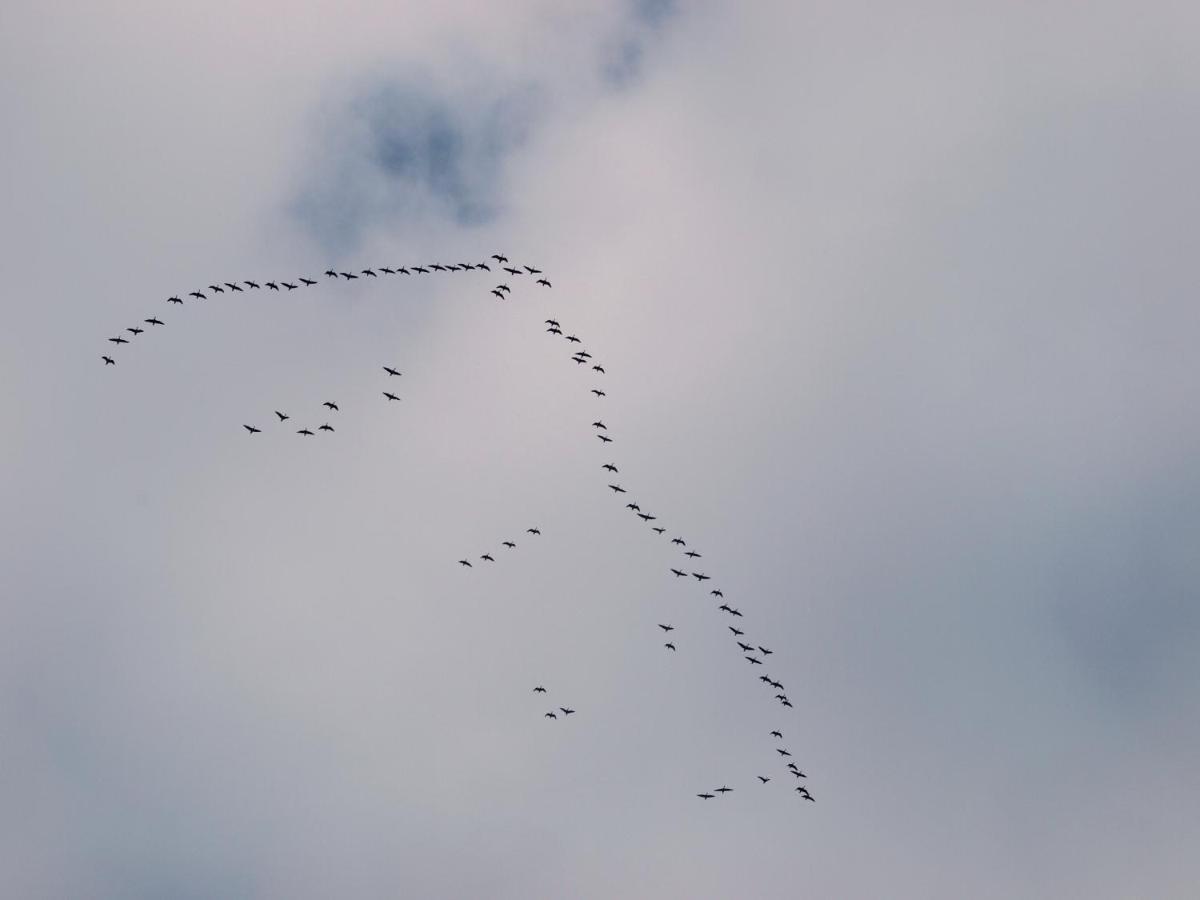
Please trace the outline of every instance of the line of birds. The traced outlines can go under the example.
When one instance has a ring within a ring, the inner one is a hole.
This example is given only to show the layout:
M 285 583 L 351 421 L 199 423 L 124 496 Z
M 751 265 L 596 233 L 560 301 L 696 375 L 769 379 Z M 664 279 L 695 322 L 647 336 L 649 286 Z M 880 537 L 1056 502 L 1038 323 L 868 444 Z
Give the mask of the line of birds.
M 324 274 L 330 279 L 347 281 L 383 275 L 406 275 L 453 271 L 492 270 L 487 262 L 368 268 L 356 273 L 327 269 Z M 773 655 L 773 651 L 763 645 L 741 640 L 746 632 L 733 625 L 727 625 L 739 650 L 750 665 L 761 666 L 764 659 Z M 508 274 L 514 277 L 543 274 L 540 269 L 525 264 L 519 268 L 507 265 L 509 260 L 501 254 L 493 254 L 491 259 Z M 579 366 L 587 366 L 599 376 L 607 373 L 590 352 L 581 346 L 568 357 Z M 624 505 L 661 537 L 667 529 L 655 523 L 658 517 L 643 510 L 638 503 L 631 501 Z M 793 707 L 782 682 L 764 673 L 758 676 L 760 681 L 776 691 L 775 698 L 783 707 Z M 229 282 L 208 285 L 211 293 L 238 292 L 262 288 L 258 282 L 245 281 L 240 284 Z M 582 339 L 574 334 L 566 334 L 557 318 L 545 319 L 546 332 L 563 338 L 568 344 L 582 345 Z M 301 276 L 297 282 L 262 282 L 270 290 L 293 290 L 318 284 L 317 280 Z M 668 571 L 676 580 L 690 576 L 700 585 L 712 579 L 706 573 L 670 566 Z M 723 591 L 716 587 L 708 593 L 722 601 L 716 610 L 734 618 L 743 619 L 742 611 L 725 603 Z M 667 640 L 663 647 L 673 653 L 678 651 L 673 623 L 657 623 Z M 615 442 L 602 418 L 590 424 L 598 440 L 605 445 Z M 702 558 L 681 536 L 670 538 L 670 546 L 680 548 L 688 561 Z M 508 299 L 513 290 L 502 282 L 489 291 L 500 300 Z M 544 714 L 548 718 L 555 719 L 575 714 L 575 709 L 559 707 Z M 706 800 L 735 789 L 725 785 L 696 795 Z M 808 777 L 788 758 L 786 771 L 798 780 Z M 153 315 L 142 322 L 152 329 L 166 324 L 161 318 Z M 616 495 L 627 495 L 628 491 L 621 483 L 609 482 L 608 487 Z M 620 471 L 613 462 L 604 462 L 601 467 L 611 477 Z M 803 784 L 794 788 L 803 799 L 816 802 Z M 396 367 L 382 366 L 389 379 L 402 374 Z M 588 390 L 599 400 L 608 394 L 597 385 Z M 119 336 L 107 339 L 117 346 L 130 343 L 130 339 Z M 194 291 L 186 295 L 199 301 L 208 298 L 204 291 Z M 133 337 L 143 334 L 145 329 L 136 326 L 124 329 Z M 329 412 L 339 412 L 338 403 L 326 400 L 323 404 Z M 287 413 L 275 409 L 279 425 L 291 418 Z M 261 433 L 262 429 L 256 425 L 243 424 L 250 435 Z M 388 403 L 402 399 L 390 391 L 382 391 Z M 790 750 L 777 746 L 777 753 L 784 759 L 791 757 Z M 508 540 L 500 543 L 507 550 L 516 549 L 515 541 Z M 316 430 L 334 432 L 334 428 L 327 421 Z M 297 431 L 299 435 L 312 436 L 316 433 L 307 427 Z M 484 562 L 496 562 L 490 552 L 478 557 Z M 471 559 L 457 560 L 462 567 L 473 568 Z M 182 305 L 184 300 L 173 295 L 166 302 Z M 535 283 L 550 288 L 550 281 L 542 276 Z M 112 357 L 102 356 L 105 366 L 117 364 Z M 770 776 L 756 775 L 762 785 L 771 782 Z M 526 530 L 530 535 L 541 535 L 540 529 L 533 527 Z M 775 729 L 770 736 L 782 741 L 782 733 Z M 545 688 L 539 684 L 533 691 L 545 694 Z
M 516 543 L 510 540 L 505 540 L 500 544 L 507 549 L 511 550 L 516 548 Z M 538 527 L 531 527 L 526 529 L 526 533 L 537 536 L 543 534 Z M 486 552 L 480 556 L 480 561 L 495 562 L 494 556 Z M 463 567 L 472 568 L 472 562 L 468 559 L 458 559 L 458 564 Z
M 731 624 L 726 624 L 736 645 L 743 656 L 751 666 L 762 666 L 766 658 L 774 655 L 774 651 L 762 644 L 745 640 L 745 631 Z M 668 529 L 657 523 L 657 516 L 645 510 L 635 501 L 628 499 L 629 490 L 616 480 L 607 482 L 608 489 L 625 501 L 624 507 L 632 512 L 659 536 L 665 535 Z M 781 681 L 765 673 L 758 676 L 760 681 L 775 691 L 774 698 L 785 708 L 793 707 Z M 569 344 L 582 346 L 583 340 L 576 334 L 566 334 L 557 318 L 549 318 L 544 321 L 546 333 L 563 338 Z M 710 581 L 712 577 L 702 571 L 693 571 L 692 566 L 684 567 L 669 566 L 668 570 L 675 580 L 693 577 L 698 585 Z M 742 611 L 726 603 L 723 589 L 711 588 L 708 595 L 720 600 L 717 611 L 739 620 L 744 618 Z M 604 368 L 593 360 L 592 354 L 581 346 L 569 358 L 578 365 L 590 365 L 593 372 L 605 374 Z M 702 554 L 689 546 L 683 536 L 670 537 L 669 547 L 678 548 L 689 562 L 702 558 Z M 665 638 L 664 648 L 674 653 L 678 651 L 675 625 L 669 623 L 656 623 Z M 781 758 L 787 759 L 786 770 L 798 780 L 808 778 L 790 758 L 792 754 L 786 747 L 775 747 Z M 600 418 L 590 424 L 594 434 L 604 444 L 614 443 L 607 424 Z M 702 799 L 712 799 L 715 795 L 731 792 L 733 788 L 724 786 L 697 794 Z M 616 463 L 606 461 L 600 467 L 608 477 L 619 475 Z M 794 789 L 802 798 L 815 803 L 815 799 L 802 783 Z M 607 397 L 607 393 L 597 385 L 588 389 L 598 399 Z M 761 784 L 766 784 L 772 779 L 766 775 L 756 775 Z M 782 732 L 777 729 L 770 732 L 771 737 L 782 740 Z
M 355 280 L 361 277 L 379 277 L 380 273 L 387 275 L 408 275 L 441 272 L 492 271 L 488 261 L 476 263 L 460 263 L 450 264 L 432 263 L 424 265 L 366 268 L 357 273 L 328 269 L 323 273 L 329 279 Z M 311 287 L 320 283 L 316 279 L 300 276 L 293 281 L 280 280 L 259 282 L 248 280 L 237 282 L 224 281 L 207 285 L 203 290 L 195 290 L 186 294 L 190 299 L 205 300 L 212 294 L 243 293 L 248 290 L 298 290 L 300 286 Z M 510 266 L 508 258 L 502 254 L 492 254 L 490 258 L 495 265 L 511 276 L 542 275 L 543 271 L 530 265 Z M 145 333 L 146 329 L 139 326 L 127 327 L 115 337 L 106 339 L 116 348 L 131 343 L 132 338 Z M 499 284 L 489 292 L 504 300 L 512 289 L 506 284 Z M 141 324 L 157 327 L 167 324 L 155 315 L 143 320 Z M 167 303 L 183 305 L 185 300 L 177 294 L 166 298 Z M 102 353 L 101 358 L 105 366 L 116 365 L 116 358 Z M 536 283 L 547 288 L 553 287 L 545 277 L 537 279 Z

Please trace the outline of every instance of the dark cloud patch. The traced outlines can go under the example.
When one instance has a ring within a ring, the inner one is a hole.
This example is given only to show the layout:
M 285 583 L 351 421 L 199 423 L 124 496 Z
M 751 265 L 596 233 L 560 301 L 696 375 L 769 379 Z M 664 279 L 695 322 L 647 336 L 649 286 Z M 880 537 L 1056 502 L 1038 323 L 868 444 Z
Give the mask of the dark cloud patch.
M 634 0 L 630 3 L 628 15 L 616 34 L 602 44 L 600 70 L 601 78 L 609 86 L 615 89 L 624 89 L 639 78 L 643 71 L 649 43 L 659 37 L 667 22 L 679 13 L 676 0 Z
M 320 242 L 335 252 L 346 252 L 357 245 L 364 231 L 374 226 L 443 223 L 471 227 L 492 222 L 504 209 L 504 164 L 525 140 L 537 116 L 533 90 L 512 89 L 498 94 L 478 91 L 459 97 L 426 84 L 412 81 L 375 86 L 346 104 L 343 111 L 331 116 L 322 159 L 297 201 L 295 211 L 301 222 Z

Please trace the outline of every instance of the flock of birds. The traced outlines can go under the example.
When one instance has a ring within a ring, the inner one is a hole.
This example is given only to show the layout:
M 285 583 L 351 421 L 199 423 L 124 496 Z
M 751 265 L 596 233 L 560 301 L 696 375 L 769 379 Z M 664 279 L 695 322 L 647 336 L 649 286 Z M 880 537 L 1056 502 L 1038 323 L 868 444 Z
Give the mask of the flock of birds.
M 774 655 L 774 651 L 748 637 L 740 625 L 744 613 L 727 603 L 721 588 L 710 588 L 707 595 L 721 602 L 714 609 L 728 618 L 725 625 L 739 651 L 752 669 Z M 488 262 L 365 268 L 356 273 L 326 269 L 326 279 L 349 281 L 364 277 L 426 275 L 437 272 L 493 271 Z M 685 561 L 667 567 L 674 580 L 693 578 L 699 587 L 713 579 L 702 571 L 690 571 L 702 554 L 691 548 L 681 535 L 671 536 L 667 548 L 680 553 Z M 295 290 L 319 284 L 317 280 L 299 276 L 295 281 L 223 282 L 206 286 L 209 293 L 243 292 L 247 290 Z M 569 360 L 599 375 L 607 374 L 576 334 L 566 334 L 557 318 L 545 319 L 545 332 L 579 348 L 572 351 Z M 494 253 L 490 258 L 496 266 L 512 278 L 544 275 L 540 269 L 528 265 L 510 266 L 506 256 Z M 660 538 L 668 532 L 655 515 L 644 510 L 636 501 L 628 500 L 623 505 Z M 781 708 L 793 707 L 781 681 L 763 671 L 757 679 L 772 691 Z M 801 782 L 807 778 L 786 747 L 778 746 L 774 750 L 785 763 L 787 773 Z M 674 654 L 680 649 L 675 624 L 655 623 L 665 639 L 664 649 Z M 606 447 L 614 441 L 605 422 L 599 417 L 590 424 L 596 437 Z M 120 335 L 107 339 L 117 347 L 127 344 L 147 330 L 136 326 L 124 329 L 131 338 Z M 560 706 L 543 713 L 545 718 L 556 720 L 575 714 L 577 710 Z M 697 793 L 697 798 L 708 800 L 735 790 L 726 785 Z M 507 300 L 512 292 L 508 284 L 500 283 L 489 291 L 499 300 Z M 630 493 L 622 484 L 609 481 L 607 485 L 615 496 L 625 500 Z M 608 477 L 618 475 L 620 470 L 613 461 L 606 461 L 599 467 Z M 803 782 L 793 788 L 803 800 L 816 801 Z M 388 380 L 403 375 L 395 366 L 383 365 Z M 152 329 L 166 324 L 155 315 L 142 321 Z M 598 383 L 588 390 L 598 400 L 608 397 Z M 339 405 L 333 401 L 322 402 L 328 414 L 339 412 Z M 186 295 L 201 302 L 210 296 L 200 289 Z M 291 415 L 275 409 L 278 426 L 291 419 Z M 258 425 L 242 424 L 250 436 L 263 432 Z M 479 561 L 494 563 L 496 558 L 489 551 L 478 556 Z M 781 743 L 784 734 L 777 728 L 769 732 L 769 736 Z M 508 539 L 500 543 L 507 552 L 516 548 L 516 542 Z M 461 568 L 474 568 L 470 557 L 457 560 Z M 388 403 L 402 399 L 390 391 L 382 392 Z M 316 433 L 307 426 L 296 431 L 300 435 L 313 437 Z M 169 304 L 184 304 L 182 298 L 175 294 L 166 299 Z M 536 279 L 538 285 L 549 289 L 552 283 L 543 276 Z M 331 433 L 335 430 L 327 421 L 316 430 Z M 103 354 L 104 365 L 116 365 L 116 359 Z M 773 780 L 769 775 L 754 776 L 764 785 Z M 529 527 L 526 534 L 541 536 L 539 527 Z M 545 695 L 548 689 L 538 684 L 532 692 Z

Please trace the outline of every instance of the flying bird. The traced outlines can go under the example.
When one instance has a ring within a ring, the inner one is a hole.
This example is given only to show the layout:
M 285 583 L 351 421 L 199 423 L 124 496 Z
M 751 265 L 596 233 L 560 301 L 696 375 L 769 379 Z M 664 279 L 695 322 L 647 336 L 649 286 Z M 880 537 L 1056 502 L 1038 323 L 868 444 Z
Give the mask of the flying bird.
M 533 274 L 542 274 L 541 270 L 536 269 L 527 265 L 522 266 L 528 273 Z
M 575 710 L 562 707 L 559 708 L 565 716 L 575 713 Z
M 152 318 L 145 319 L 144 322 L 153 326 L 163 325 L 164 323 L 160 320 L 155 317 L 150 317 Z
M 723 594 L 721 590 L 717 589 L 710 590 L 711 595 L 723 598 Z
M 722 786 L 722 787 L 714 790 L 718 793 L 726 793 L 734 790 L 726 786 Z
M 282 282 L 283 286 L 290 290 L 298 289 L 298 285 L 294 284 L 295 283 Z
M 261 429 L 248 425 L 242 425 L 250 434 L 260 433 Z
M 316 284 L 316 281 L 301 277 L 299 280 L 307 286 L 311 286 Z
M 744 657 L 753 664 L 757 665 L 761 665 L 762 661 L 754 657 L 748 655 Z
M 183 302 L 182 299 L 177 296 L 168 297 L 166 302 L 180 304 L 181 306 Z
M 402 373 L 395 369 L 387 366 L 383 366 L 384 371 L 390 376 L 400 376 Z
M 593 370 L 597 371 L 602 374 L 605 374 L 605 371 L 601 366 L 597 365 L 593 365 Z
M 674 626 L 670 625 L 659 624 L 658 627 L 666 632 L 670 632 L 670 631 L 674 630 Z
M 508 258 L 502 255 L 494 254 L 490 257 L 499 263 L 504 263 L 508 262 Z
M 494 562 L 494 558 L 489 554 L 485 553 L 479 557 L 483 560 Z
M 115 365 L 115 360 L 109 356 L 103 355 L 102 359 L 105 365 Z
M 760 645 L 759 644 L 758 648 L 762 653 L 764 655 L 770 655 L 774 652 L 770 650 Z
M 676 646 L 670 642 L 664 643 L 664 647 L 669 649 L 672 651 L 676 651 Z
M 315 432 L 313 432 L 307 428 L 304 428 L 297 431 L 297 433 L 302 435 L 309 436 L 313 436 Z
M 671 540 L 671 544 L 677 544 L 682 546 L 686 546 L 686 542 L 682 538 L 676 537 Z
M 198 299 L 205 299 L 206 295 L 198 291 L 194 291 L 189 294 L 189 296 L 194 297 Z
M 401 400 L 398 396 L 388 392 L 383 392 L 383 395 L 387 398 L 389 402 L 395 400 Z
M 242 292 L 242 288 L 234 283 L 224 282 L 225 286 L 236 292 Z
M 636 503 L 631 502 L 631 503 L 626 504 L 626 508 L 632 510 L 636 512 L 640 512 L 640 506 Z
M 246 281 L 245 284 L 249 287 L 255 289 L 261 289 L 259 284 L 255 282 L 251 281 Z
M 732 626 L 727 626 L 732 633 L 736 636 L 744 636 L 744 632 L 735 628 Z
M 464 559 L 458 561 L 460 565 L 467 567 L 472 567 L 471 561 Z
M 659 527 L 653 527 L 654 531 L 661 535 L 661 534 L 665 533 L 665 528 Z
M 328 277 L 336 278 L 338 273 L 330 268 L 323 273 Z
M 130 342 L 122 337 L 118 336 L 116 337 L 107 339 L 109 342 L 113 342 L 115 344 L 126 344 Z
M 782 733 L 777 730 L 770 732 L 770 736 L 780 739 L 783 737 Z
M 224 289 L 219 286 L 215 285 L 209 285 L 208 288 L 214 292 L 223 293 Z
M 139 328 L 135 327 L 129 327 L 125 329 L 132 334 L 137 335 L 143 333 L 144 329 Z
M 368 275 L 372 277 L 377 277 L 377 273 L 372 270 L 370 268 L 362 270 L 361 274 Z
M 546 693 L 546 689 L 542 686 L 539 685 L 534 688 L 533 691 L 534 692 Z
M 265 282 L 268 288 L 274 291 L 279 291 L 279 285 L 274 282 Z
M 570 335 L 565 338 L 568 342 L 581 343 L 581 339 L 574 335 Z
M 339 409 L 336 403 L 327 401 L 322 404 L 322 405 L 328 408 L 333 411 L 338 411 Z
M 705 575 L 707 574 L 693 572 L 692 574 L 698 581 L 709 580 L 710 576 Z
M 541 534 L 540 530 L 536 528 L 527 528 L 527 533 L 538 535 L 542 535 Z
M 524 273 L 517 269 L 506 267 L 503 270 L 513 275 L 523 275 Z
M 764 784 L 768 783 L 770 779 L 769 777 L 763 776 L 759 775 L 761 776 L 755 776 Z
M 677 577 L 686 577 L 686 573 L 682 571 L 673 568 L 669 570 Z
M 776 748 L 779 754 L 786 757 L 791 756 L 790 752 L 785 749 L 780 748 Z
M 715 794 L 705 793 L 700 793 L 696 796 L 705 800 L 714 798 Z
M 697 558 L 702 557 L 700 553 L 693 551 L 686 551 L 685 556 L 692 558 Z
M 283 413 L 279 411 L 275 411 L 275 413 L 279 419 L 280 423 L 290 418 L 288 415 Z
M 603 442 L 612 442 L 612 439 L 602 434 L 595 435 Z
M 656 517 L 652 515 L 640 512 L 636 515 L 644 521 L 650 521 L 656 519 Z
M 333 432 L 335 429 L 327 423 L 319 426 L 318 430 Z
M 545 713 L 545 717 L 547 717 L 553 719 L 557 718 L 556 714 L 553 711 Z
M 544 279 L 538 279 L 536 284 L 542 285 L 550 289 L 551 284 L 548 280 Z
M 546 324 L 551 325 L 555 327 L 561 327 L 559 322 L 553 319 L 548 319 L 543 323 Z
M 609 484 L 609 486 L 614 492 L 621 493 L 626 493 L 625 489 L 618 485 Z
M 607 430 L 606 425 L 601 421 L 592 422 L 592 426 L 599 429 Z
M 516 547 L 515 543 L 509 541 L 505 541 L 501 544 L 509 549 L 513 549 Z
M 605 464 L 601 467 L 614 473 L 618 473 L 618 469 L 614 465 L 610 464 Z
M 598 397 L 602 397 L 606 396 L 605 392 L 601 390 L 597 389 L 593 389 L 590 391 Z
M 499 299 L 504 299 L 504 294 L 498 290 L 494 289 L 489 292 L 494 295 Z

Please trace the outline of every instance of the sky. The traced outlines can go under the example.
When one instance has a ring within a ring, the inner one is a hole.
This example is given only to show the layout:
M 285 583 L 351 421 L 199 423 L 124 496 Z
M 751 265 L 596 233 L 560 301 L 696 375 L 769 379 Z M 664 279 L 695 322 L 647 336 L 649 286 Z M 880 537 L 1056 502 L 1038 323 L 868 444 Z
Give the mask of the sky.
M 1200 743 L 1200 427 L 1194 414 L 1199 316 L 1190 236 L 1200 212 L 1200 11 L 1185 3 L 722 3 L 682 0 L 455 2 L 99 2 L 72 7 L 16 0 L 0 10 L 0 112 L 5 123 L 0 389 L 0 869 L 12 898 L 836 898 L 1195 897 Z M 683 557 L 621 507 L 632 498 L 697 550 L 795 704 L 785 711 L 756 682 L 702 588 L 670 577 Z M 327 282 L 323 270 L 483 259 L 496 252 L 545 270 L 549 291 L 525 279 L 500 303 L 487 273 Z M 164 303 L 214 282 L 304 276 L 318 287 Z M 774 728 L 799 761 L 816 802 L 801 802 L 775 755 Z M 558 319 L 607 370 L 577 367 L 543 319 Z M 154 314 L 167 323 L 101 362 L 109 336 Z M 275 408 L 337 432 L 304 439 L 270 421 Z M 657 622 L 673 622 L 677 653 L 665 650 Z M 615 442 L 601 447 L 589 424 L 600 416 Z M 725 783 L 735 791 L 708 802 L 694 796 Z M 629 495 L 608 491 L 610 460 Z

